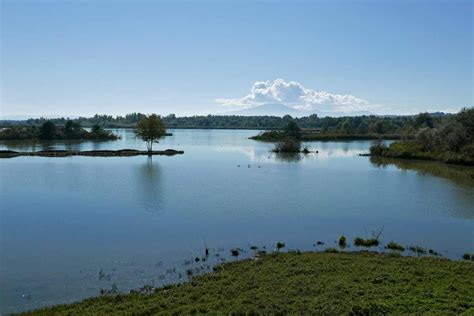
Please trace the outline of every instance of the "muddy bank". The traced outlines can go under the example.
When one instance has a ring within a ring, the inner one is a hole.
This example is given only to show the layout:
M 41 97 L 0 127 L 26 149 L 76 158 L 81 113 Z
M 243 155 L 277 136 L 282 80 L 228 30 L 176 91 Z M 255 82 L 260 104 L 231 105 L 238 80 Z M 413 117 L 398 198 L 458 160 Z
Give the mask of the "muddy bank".
M 10 158 L 22 156 L 29 156 L 52 157 L 84 156 L 99 157 L 126 157 L 143 155 L 147 156 L 156 155 L 160 155 L 171 156 L 185 153 L 182 151 L 172 149 L 168 149 L 161 151 L 150 151 L 152 152 L 129 149 L 122 149 L 120 150 L 102 150 L 80 151 L 54 150 L 41 151 L 29 152 L 23 152 L 8 150 L 0 150 L 0 158 Z

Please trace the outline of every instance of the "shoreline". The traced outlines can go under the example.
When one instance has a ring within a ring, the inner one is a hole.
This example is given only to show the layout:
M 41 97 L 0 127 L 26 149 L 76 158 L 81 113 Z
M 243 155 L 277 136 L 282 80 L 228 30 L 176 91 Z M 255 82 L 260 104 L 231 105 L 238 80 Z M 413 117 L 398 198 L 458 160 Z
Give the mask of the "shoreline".
M 474 263 L 426 256 L 416 257 L 400 255 L 396 253 L 350 252 L 309 252 L 289 251 L 258 255 L 252 258 L 223 263 L 214 267 L 213 272 L 193 276 L 186 282 L 155 288 L 149 285 L 128 294 L 117 292 L 90 298 L 75 303 L 56 305 L 22 313 L 26 315 L 44 315 L 117 314 L 125 315 L 138 314 L 154 315 L 164 313 L 186 314 L 195 313 L 230 313 L 235 312 L 272 314 L 276 313 L 297 314 L 310 310 L 318 314 L 342 314 L 429 313 L 468 314 L 474 311 L 474 267 Z
M 52 157 L 86 156 L 91 157 L 122 157 L 141 156 L 139 155 L 148 156 L 159 155 L 172 156 L 180 154 L 184 154 L 184 151 L 171 149 L 168 149 L 160 151 L 143 151 L 131 149 L 122 149 L 120 150 L 101 150 L 79 151 L 56 150 L 52 150 L 29 152 L 23 152 L 8 150 L 0 150 L 0 158 L 12 158 L 24 156 Z

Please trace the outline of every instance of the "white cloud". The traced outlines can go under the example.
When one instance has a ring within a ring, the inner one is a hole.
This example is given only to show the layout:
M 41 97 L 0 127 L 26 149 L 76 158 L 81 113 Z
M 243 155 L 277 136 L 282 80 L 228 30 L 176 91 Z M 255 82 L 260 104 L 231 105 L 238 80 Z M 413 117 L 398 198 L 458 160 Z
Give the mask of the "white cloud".
M 259 81 L 255 82 L 249 94 L 241 98 L 235 99 L 216 99 L 215 101 L 223 106 L 233 110 L 250 108 L 265 104 L 276 103 L 285 105 L 295 109 L 310 112 L 326 112 L 345 113 L 371 111 L 381 107 L 365 100 L 351 95 L 344 95 L 332 94 L 325 91 L 317 91 L 306 88 L 299 83 L 294 81 L 286 82 L 282 79 L 277 79 L 273 81 Z

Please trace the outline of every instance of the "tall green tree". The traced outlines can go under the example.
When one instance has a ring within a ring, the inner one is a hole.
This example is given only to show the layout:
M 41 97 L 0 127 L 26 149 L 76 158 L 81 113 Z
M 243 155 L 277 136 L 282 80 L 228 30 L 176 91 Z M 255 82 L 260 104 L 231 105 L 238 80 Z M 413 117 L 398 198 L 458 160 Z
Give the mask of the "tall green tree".
M 150 153 L 153 147 L 153 143 L 158 143 L 158 140 L 166 134 L 166 129 L 164 124 L 161 119 L 161 117 L 155 114 L 153 114 L 148 116 L 141 119 L 137 124 L 134 131 L 136 136 L 146 142 L 147 149 Z
M 301 137 L 301 131 L 297 123 L 293 121 L 290 121 L 285 128 L 285 133 L 289 136 L 298 139 Z
M 49 140 L 53 139 L 56 133 L 56 127 L 54 123 L 50 120 L 44 122 L 42 126 L 40 127 L 39 136 L 40 139 Z

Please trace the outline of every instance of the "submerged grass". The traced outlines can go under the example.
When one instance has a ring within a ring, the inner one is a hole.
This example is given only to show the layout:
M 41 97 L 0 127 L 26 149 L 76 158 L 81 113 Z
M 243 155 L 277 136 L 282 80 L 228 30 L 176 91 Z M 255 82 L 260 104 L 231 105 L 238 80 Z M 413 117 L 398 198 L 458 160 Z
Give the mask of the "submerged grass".
M 224 314 L 309 314 L 383 314 L 387 313 L 400 314 L 460 314 L 473 315 L 474 308 L 474 263 L 463 261 L 454 261 L 431 257 L 408 257 L 369 253 L 308 253 L 275 253 L 261 256 L 257 259 L 250 259 L 223 264 L 215 268 L 215 272 L 200 276 L 195 276 L 187 283 L 163 287 L 149 295 L 139 294 L 117 295 L 94 298 L 70 305 L 61 305 L 32 312 L 33 315 L 150 315 L 203 313 Z

